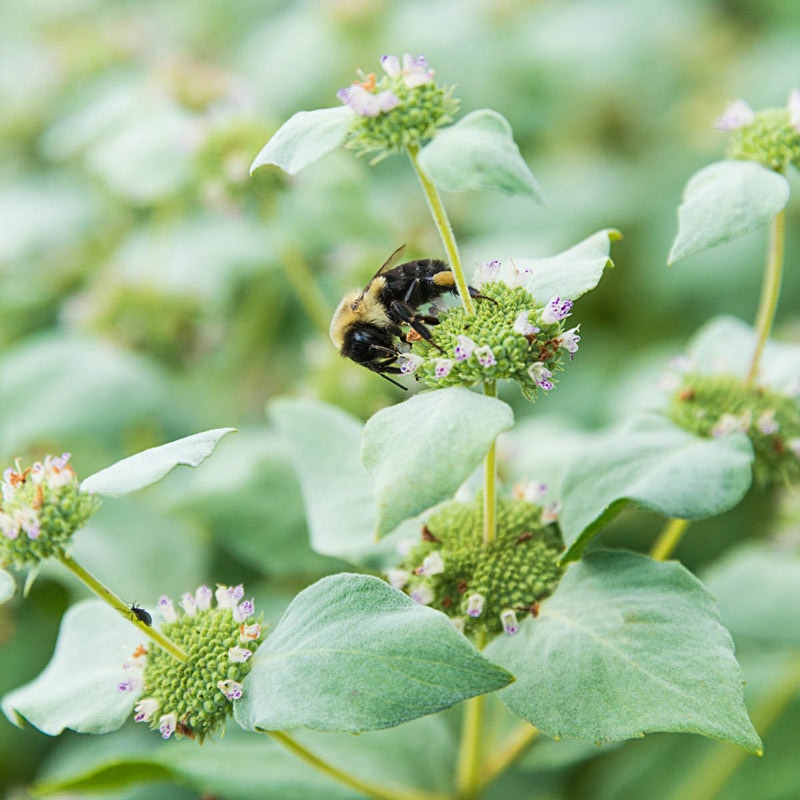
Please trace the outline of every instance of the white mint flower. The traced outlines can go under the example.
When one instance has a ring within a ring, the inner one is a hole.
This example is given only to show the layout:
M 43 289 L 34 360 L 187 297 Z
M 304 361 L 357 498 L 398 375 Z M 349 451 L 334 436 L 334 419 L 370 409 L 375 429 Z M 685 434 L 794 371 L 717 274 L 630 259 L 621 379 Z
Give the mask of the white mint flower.
M 752 123 L 755 118 L 755 114 L 751 107 L 743 100 L 736 100 L 729 105 L 721 116 L 714 122 L 714 127 L 720 130 L 731 131 L 744 127 Z
M 470 337 L 463 335 L 459 335 L 457 338 L 457 343 L 455 349 L 455 360 L 458 362 L 462 362 L 468 359 L 475 350 L 477 345 Z
M 534 325 L 529 321 L 529 311 L 522 311 L 517 316 L 513 324 L 513 330 L 518 333 L 524 336 L 529 336 L 540 332 L 540 329 Z

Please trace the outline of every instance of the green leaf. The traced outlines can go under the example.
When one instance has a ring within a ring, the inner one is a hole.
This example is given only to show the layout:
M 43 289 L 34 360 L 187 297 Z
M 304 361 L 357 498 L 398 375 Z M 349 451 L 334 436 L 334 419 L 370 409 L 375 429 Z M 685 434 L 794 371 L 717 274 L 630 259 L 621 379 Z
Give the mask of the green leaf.
M 689 180 L 684 191 L 682 203 L 678 210 L 679 223 L 678 232 L 669 254 L 668 264 L 672 264 L 684 257 L 695 254 L 740 237 L 765 224 L 787 205 L 790 194 L 789 184 L 783 176 L 755 162 L 730 160 L 714 163 L 696 173 Z
M 488 108 L 469 113 L 453 126 L 439 130 L 432 141 L 419 152 L 419 165 L 437 187 L 450 191 L 462 191 L 470 189 L 494 189 L 513 194 L 524 194 L 543 204 L 544 198 L 541 188 L 525 162 L 513 140 L 511 127 L 503 116 Z
M 566 299 L 574 300 L 595 288 L 602 277 L 607 266 L 615 266 L 609 255 L 611 242 L 622 239 L 621 233 L 614 229 L 602 229 L 568 250 L 550 257 L 534 259 L 516 257 L 512 259 L 514 268 L 520 272 L 530 271 L 530 276 L 522 285 L 540 302 L 545 303 L 556 296 Z
M 359 557 L 374 548 L 375 504 L 372 482 L 359 457 L 362 425 L 358 420 L 337 408 L 317 401 L 294 398 L 271 401 L 268 414 L 278 430 L 286 439 L 287 451 L 296 469 L 306 507 L 312 547 L 319 553 L 344 558 Z
M 354 118 L 353 110 L 345 106 L 297 112 L 287 122 L 282 125 L 257 155 L 250 168 L 251 175 L 258 167 L 273 164 L 290 174 L 295 174 L 305 167 L 321 158 L 343 144 Z
M 730 741 L 753 753 L 761 753 L 761 742 L 749 720 L 743 698 L 743 682 L 730 635 L 721 624 L 712 597 L 702 584 L 678 562 L 661 563 L 634 553 L 598 552 L 570 567 L 554 595 L 542 603 L 539 617 L 525 621 L 516 637 L 500 636 L 485 649 L 486 656 L 516 674 L 517 682 L 499 694 L 510 710 L 552 737 L 586 740 L 601 743 L 633 738 L 655 731 L 689 732 Z
M 84 733 L 105 733 L 118 729 L 133 712 L 134 693 L 117 691 L 117 685 L 127 677 L 122 664 L 141 642 L 141 633 L 102 601 L 88 600 L 73 605 L 64 615 L 52 659 L 43 671 L 31 682 L 5 695 L 2 700 L 2 710 L 10 721 L 21 727 L 24 719 L 48 735 L 57 735 L 67 728 Z
M 577 558 L 591 537 L 630 501 L 643 508 L 666 516 L 693 520 L 717 515 L 735 506 L 748 490 L 751 482 L 752 447 L 744 433 L 713 439 L 700 438 L 677 427 L 663 417 L 647 414 L 591 443 L 567 469 L 562 488 L 562 509 L 558 520 L 568 549 L 561 560 L 568 561 Z
M 373 476 L 378 504 L 377 532 L 379 536 L 389 533 L 405 520 L 451 496 L 480 463 L 497 435 L 513 426 L 513 411 L 504 402 L 459 388 L 448 388 L 417 395 L 402 403 L 379 411 L 367 423 L 364 429 L 362 455 L 367 471 Z
M 694 368 L 703 373 L 723 373 L 746 377 L 750 366 L 750 358 L 756 347 L 756 337 L 754 329 L 748 324 L 733 317 L 721 316 L 707 322 L 694 336 L 688 348 L 688 354 Z M 768 340 L 762 353 L 758 377 L 758 382 L 783 393 L 796 394 L 800 372 L 800 345 Z
M 794 552 L 759 543 L 745 545 L 727 554 L 711 568 L 705 577 L 709 589 L 717 599 L 722 619 L 737 640 L 747 640 L 800 647 L 800 626 L 798 622 L 798 609 L 800 605 L 800 556 Z
M 81 485 L 81 491 L 111 496 L 120 496 L 146 487 L 158 482 L 178 465 L 196 467 L 211 455 L 221 438 L 236 429 L 232 428 L 219 428 L 188 436 L 170 443 L 145 450 L 122 460 L 86 478 Z
M 16 587 L 14 579 L 9 573 L 4 570 L 0 570 L 0 604 L 7 602 L 14 595 Z
M 235 703 L 236 720 L 247 729 L 280 730 L 299 727 L 357 733 L 391 727 L 441 710 L 470 697 L 497 690 L 514 680 L 509 674 L 487 661 L 453 626 L 446 616 L 417 603 L 375 577 L 344 573 L 322 579 L 297 596 L 273 632 L 254 654 L 252 668 L 244 683 L 244 697 Z

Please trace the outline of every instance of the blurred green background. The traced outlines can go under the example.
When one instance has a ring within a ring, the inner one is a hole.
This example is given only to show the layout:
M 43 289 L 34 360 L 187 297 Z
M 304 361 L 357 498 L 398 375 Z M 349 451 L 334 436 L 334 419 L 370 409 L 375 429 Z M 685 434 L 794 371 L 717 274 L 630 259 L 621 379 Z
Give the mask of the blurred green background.
M 0 7 L 0 464 L 69 450 L 81 476 L 137 450 L 208 428 L 233 425 L 240 429 L 199 472 L 178 474 L 132 499 L 109 502 L 76 541 L 76 555 L 130 601 L 150 605 L 164 591 L 176 596 L 203 580 L 247 581 L 273 622 L 290 596 L 317 577 L 343 566 L 309 551 L 299 488 L 286 463 L 286 446 L 265 424 L 264 405 L 273 396 L 312 396 L 338 405 L 363 418 L 404 396 L 397 389 L 339 356 L 326 337 L 330 314 L 345 290 L 362 284 L 403 241 L 411 257 L 441 257 L 440 243 L 407 160 L 392 158 L 373 168 L 342 150 L 292 178 L 266 167 L 249 178 L 248 165 L 276 128 L 297 110 L 336 105 L 335 91 L 353 81 L 356 69 L 376 70 L 382 53 L 424 53 L 442 84 L 456 84 L 462 112 L 490 106 L 504 115 L 549 200 L 546 209 L 520 198 L 482 192 L 444 196 L 468 269 L 492 257 L 550 255 L 605 227 L 617 227 L 626 237 L 611 249 L 616 267 L 576 309 L 582 348 L 554 394 L 533 407 L 506 392 L 520 420 L 535 416 L 527 458 L 563 432 L 604 428 L 641 405 L 654 376 L 700 324 L 719 312 L 754 319 L 766 238 L 762 232 L 666 268 L 682 185 L 695 169 L 723 155 L 725 139 L 711 125 L 729 101 L 741 96 L 755 108 L 784 104 L 789 90 L 800 85 L 800 4 L 787 0 L 601 0 L 583 2 L 328 0 L 324 2 L 31 0 Z M 680 765 L 712 745 L 689 737 L 651 737 L 609 752 L 588 748 L 531 758 L 496 791 L 508 797 L 613 798 L 669 796 L 681 775 Z M 55 569 L 44 571 L 29 598 L 0 608 L 0 691 L 33 677 L 50 657 L 60 614 L 82 592 Z M 12 797 L 90 737 L 54 740 L 0 721 L 0 780 Z M 699 525 L 678 554 L 699 570 L 741 538 L 766 536 L 773 497 L 755 493 L 735 514 Z M 800 341 L 799 203 L 789 205 L 786 275 L 775 335 Z M 759 798 L 800 797 L 800 777 L 779 753 L 740 771 Z M 661 523 L 645 514 L 630 514 L 603 541 L 646 549 Z M 194 797 L 193 790 L 158 787 L 115 796 Z M 800 735 L 797 702 L 776 742 Z

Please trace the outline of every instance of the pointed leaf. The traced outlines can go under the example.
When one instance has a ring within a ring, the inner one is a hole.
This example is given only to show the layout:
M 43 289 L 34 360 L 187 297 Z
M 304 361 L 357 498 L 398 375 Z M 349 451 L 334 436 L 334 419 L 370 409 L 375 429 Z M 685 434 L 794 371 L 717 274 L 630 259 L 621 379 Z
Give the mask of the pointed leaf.
M 322 579 L 296 596 L 278 625 L 254 654 L 251 671 L 244 683 L 244 697 L 235 703 L 236 720 L 247 729 L 280 730 L 299 727 L 356 733 L 390 727 L 439 711 L 472 696 L 498 690 L 514 678 L 488 661 L 457 631 L 447 617 L 414 601 L 375 577 L 345 573 Z
M 453 126 L 439 130 L 432 141 L 419 152 L 419 164 L 436 186 L 448 191 L 462 191 L 470 189 L 494 189 L 513 194 L 525 194 L 544 204 L 543 192 L 513 140 L 511 127 L 503 116 L 488 108 L 469 113 Z
M 729 160 L 714 163 L 696 173 L 688 181 L 678 213 L 679 221 L 678 232 L 669 254 L 668 264 L 673 264 L 680 259 L 735 239 L 765 224 L 787 205 L 790 194 L 789 184 L 783 176 L 755 162 Z
M 279 431 L 286 438 L 287 450 L 296 470 L 305 503 L 312 546 L 318 553 L 345 558 L 359 556 L 374 548 L 375 504 L 372 482 L 359 458 L 362 425 L 357 419 L 334 407 L 317 401 L 293 398 L 272 401 L 269 406 L 269 416 Z
M 285 123 L 277 131 L 257 155 L 250 168 L 251 175 L 258 167 L 273 164 L 293 175 L 343 144 L 354 117 L 352 110 L 345 106 L 297 112 Z
M 127 678 L 122 662 L 132 654 L 142 638 L 135 628 L 100 600 L 87 600 L 72 606 L 64 615 L 53 657 L 45 669 L 31 682 L 5 695 L 2 700 L 2 710 L 10 721 L 21 726 L 25 720 L 49 735 L 57 735 L 66 728 L 85 733 L 107 733 L 120 727 L 132 713 L 135 697 L 133 692 L 119 692 L 116 686 Z
M 16 588 L 14 579 L 9 573 L 4 570 L 0 570 L 0 604 L 4 603 L 13 597 Z
M 145 450 L 122 460 L 86 478 L 81 485 L 81 491 L 112 496 L 120 496 L 146 487 L 159 481 L 178 465 L 196 467 L 211 455 L 219 441 L 236 428 L 219 428 L 188 436 L 170 443 Z
M 542 603 L 539 617 L 525 621 L 516 637 L 500 636 L 485 649 L 486 656 L 515 673 L 517 682 L 499 694 L 510 710 L 550 736 L 609 743 L 658 731 L 690 732 L 730 741 L 753 753 L 761 753 L 761 742 L 746 714 L 741 670 L 734 657 L 732 638 L 721 624 L 712 596 L 695 577 L 677 562 L 660 563 L 634 553 L 598 552 L 571 566 L 554 595 Z
M 679 428 L 661 416 L 650 415 L 641 417 L 590 444 L 567 469 L 562 486 L 562 510 L 558 519 L 567 548 L 563 561 L 576 559 L 591 537 L 630 501 L 641 507 L 669 517 L 696 519 L 714 516 L 735 506 L 748 490 L 751 482 L 752 446 L 744 433 L 713 439 L 701 438 Z
M 417 395 L 402 403 L 379 411 L 367 423 L 364 429 L 362 454 L 365 466 L 374 479 L 378 506 L 377 535 L 389 533 L 405 520 L 451 496 L 478 465 L 499 433 L 513 427 L 513 411 L 504 402 L 459 388 L 448 388 Z
M 545 303 L 556 296 L 566 299 L 574 300 L 595 288 L 602 277 L 607 266 L 615 266 L 609 255 L 611 242 L 622 239 L 620 232 L 614 229 L 602 229 L 568 250 L 550 257 L 535 259 L 514 257 L 509 263 L 513 263 L 513 268 L 519 272 L 530 271 L 530 276 L 522 285 L 540 302 Z

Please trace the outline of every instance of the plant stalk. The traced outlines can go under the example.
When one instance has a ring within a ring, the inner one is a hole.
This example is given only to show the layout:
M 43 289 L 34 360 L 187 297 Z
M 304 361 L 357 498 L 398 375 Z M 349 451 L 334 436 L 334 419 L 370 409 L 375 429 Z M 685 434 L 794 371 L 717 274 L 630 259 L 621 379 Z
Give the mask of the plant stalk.
M 450 268 L 453 273 L 460 298 L 464 308 L 467 314 L 475 314 L 475 309 L 464 273 L 454 234 L 441 198 L 436 188 L 419 166 L 417 156 L 420 149 L 416 146 L 407 147 L 410 160 L 422 187 L 436 227 L 447 255 Z
M 786 214 L 782 209 L 773 219 L 770 229 L 766 262 L 756 326 L 756 346 L 751 361 L 746 381 L 747 386 L 752 386 L 757 377 L 761 357 L 772 328 L 781 286 L 784 257 Z
M 486 787 L 501 774 L 523 754 L 539 734 L 539 730 L 528 723 L 520 723 L 517 727 L 486 760 L 484 771 L 481 777 L 481 788 Z
M 677 518 L 669 519 L 649 553 L 652 559 L 659 561 L 664 561 L 670 558 L 683 536 L 689 525 L 689 520 Z
M 478 800 L 485 782 L 482 778 L 483 768 L 483 744 L 486 695 L 479 695 L 466 701 L 465 705 L 458 759 L 456 770 L 457 800 Z M 481 651 L 486 644 L 486 633 L 480 632 L 474 645 Z
M 492 442 L 486 457 L 484 465 L 484 484 L 483 507 L 484 515 L 483 540 L 486 545 L 494 542 L 496 537 L 496 517 L 497 509 L 496 486 L 497 481 L 496 456 L 496 449 L 497 439 Z M 485 381 L 484 386 L 484 395 L 497 398 L 496 381 Z
M 284 266 L 284 272 L 308 317 L 320 332 L 327 334 L 331 315 L 330 307 L 314 278 L 308 263 L 302 253 L 295 247 L 287 247 L 281 254 L 281 259 Z
M 417 790 L 396 790 L 374 784 L 349 774 L 316 756 L 291 736 L 281 731 L 265 731 L 267 735 L 291 752 L 307 764 L 336 781 L 376 800 L 447 800 L 443 795 L 436 793 L 430 793 Z
M 185 662 L 189 659 L 187 654 L 171 641 L 158 631 L 142 622 L 132 614 L 131 607 L 115 594 L 100 581 L 69 556 L 65 555 L 60 558 L 61 563 L 92 591 L 138 629 L 146 636 L 180 661 Z

